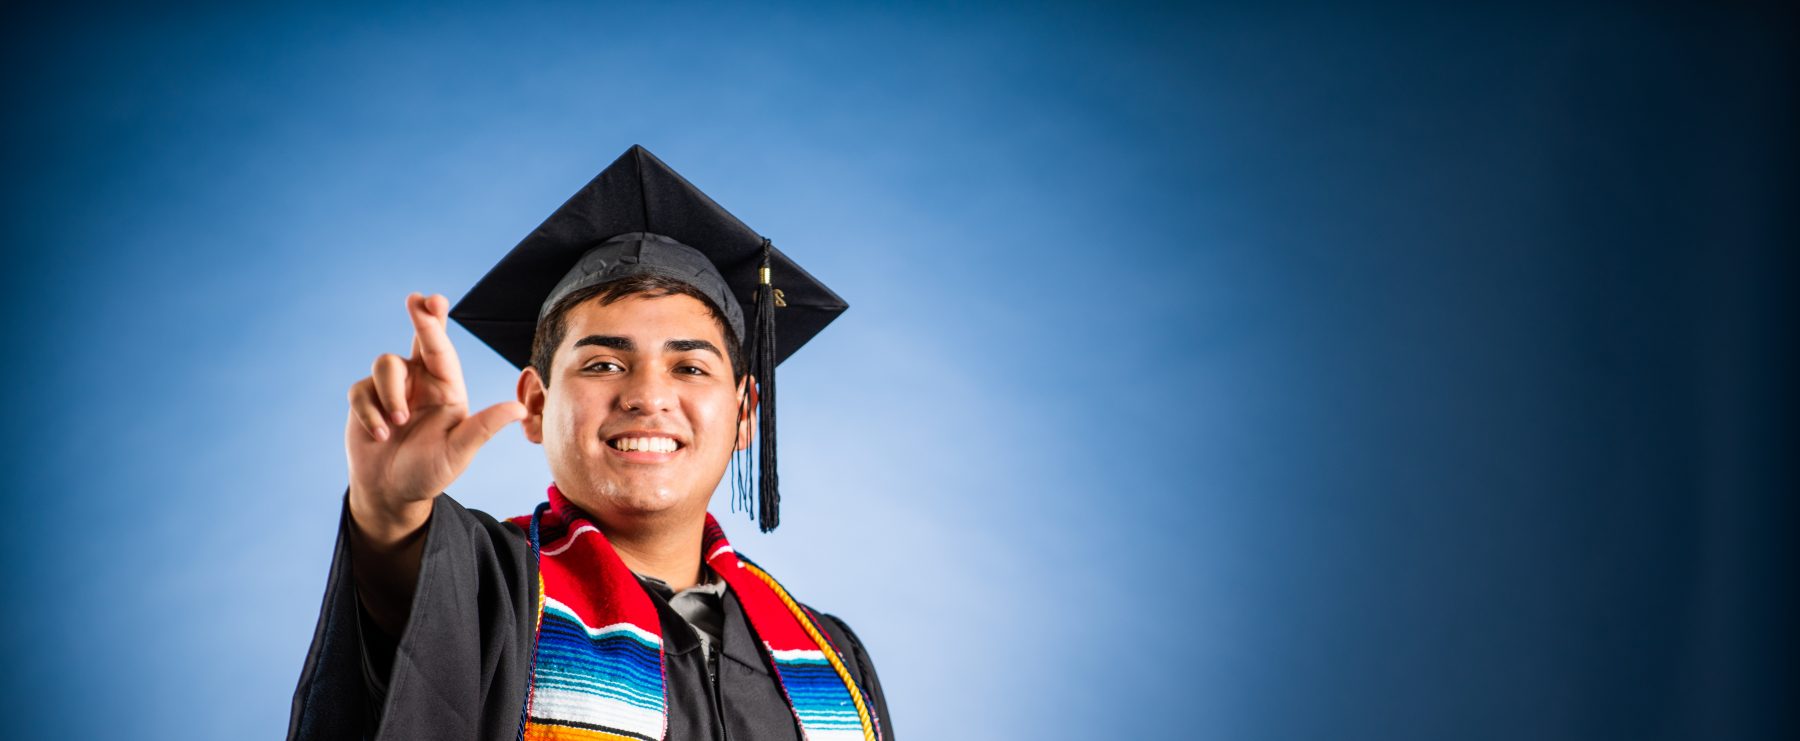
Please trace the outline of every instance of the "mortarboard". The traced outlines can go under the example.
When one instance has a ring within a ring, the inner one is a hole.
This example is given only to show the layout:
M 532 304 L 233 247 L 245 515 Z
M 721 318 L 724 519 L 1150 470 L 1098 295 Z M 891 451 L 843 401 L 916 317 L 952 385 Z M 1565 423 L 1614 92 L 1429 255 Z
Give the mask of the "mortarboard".
M 775 365 L 789 357 L 848 307 L 842 299 L 644 148 L 634 145 L 557 209 L 495 265 L 454 307 L 449 315 L 518 368 L 528 365 L 537 321 L 557 300 L 579 289 L 648 272 L 682 280 L 714 299 L 738 335 L 759 395 L 759 435 L 758 520 L 764 532 L 777 527 L 779 497 L 775 461 Z M 748 498 L 747 484 L 736 478 L 740 501 Z

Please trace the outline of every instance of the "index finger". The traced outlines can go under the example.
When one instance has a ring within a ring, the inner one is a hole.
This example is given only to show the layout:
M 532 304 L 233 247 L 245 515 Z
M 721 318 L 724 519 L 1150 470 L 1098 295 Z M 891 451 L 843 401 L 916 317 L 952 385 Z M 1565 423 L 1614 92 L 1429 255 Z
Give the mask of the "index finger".
M 413 359 L 422 363 L 426 371 L 440 379 L 455 384 L 461 384 L 460 366 L 456 353 L 447 335 L 446 326 L 448 302 L 442 295 L 423 296 L 416 293 L 408 295 L 407 305 L 415 330 Z

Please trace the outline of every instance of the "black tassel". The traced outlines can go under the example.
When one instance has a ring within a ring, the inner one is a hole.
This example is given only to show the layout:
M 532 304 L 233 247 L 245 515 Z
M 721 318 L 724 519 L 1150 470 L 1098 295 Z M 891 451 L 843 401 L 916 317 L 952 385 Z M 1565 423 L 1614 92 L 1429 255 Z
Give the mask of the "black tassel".
M 779 524 L 779 495 L 776 459 L 776 396 L 775 367 L 776 363 L 775 330 L 776 291 L 771 280 L 772 245 L 766 238 L 762 245 L 762 261 L 756 299 L 755 336 L 752 370 L 759 389 L 759 458 L 758 511 L 759 526 L 763 532 L 773 531 Z

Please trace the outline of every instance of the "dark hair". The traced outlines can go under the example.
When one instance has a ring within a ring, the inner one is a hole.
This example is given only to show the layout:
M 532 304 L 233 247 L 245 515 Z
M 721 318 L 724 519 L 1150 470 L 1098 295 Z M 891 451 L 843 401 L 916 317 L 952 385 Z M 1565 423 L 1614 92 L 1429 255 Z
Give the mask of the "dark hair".
M 742 355 L 741 343 L 719 307 L 701 291 L 685 282 L 656 274 L 642 274 L 603 283 L 578 290 L 561 299 L 538 324 L 532 341 L 531 362 L 546 387 L 550 384 L 552 363 L 555 351 L 567 334 L 567 313 L 576 306 L 596 298 L 602 305 L 609 305 L 630 296 L 661 297 L 673 295 L 690 296 L 700 301 L 708 310 L 724 337 L 728 357 L 735 378 L 741 381 L 747 370 Z

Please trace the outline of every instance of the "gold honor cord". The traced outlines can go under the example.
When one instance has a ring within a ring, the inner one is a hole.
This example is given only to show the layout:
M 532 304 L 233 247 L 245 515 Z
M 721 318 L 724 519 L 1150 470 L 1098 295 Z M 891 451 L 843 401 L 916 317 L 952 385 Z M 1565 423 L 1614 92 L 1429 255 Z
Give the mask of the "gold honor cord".
M 535 643 L 535 638 L 541 631 L 542 618 L 544 613 L 545 597 L 546 593 L 545 589 L 545 585 L 540 566 L 540 570 L 537 575 L 537 602 L 538 606 L 537 617 L 534 627 L 534 645 Z
M 769 574 L 745 560 L 740 560 L 740 565 L 768 585 L 799 622 L 811 639 L 821 648 L 824 655 L 844 683 L 856 707 L 865 741 L 878 741 L 869 713 L 857 684 L 850 676 L 831 642 L 821 634 L 802 608 Z

